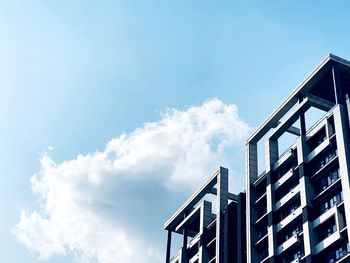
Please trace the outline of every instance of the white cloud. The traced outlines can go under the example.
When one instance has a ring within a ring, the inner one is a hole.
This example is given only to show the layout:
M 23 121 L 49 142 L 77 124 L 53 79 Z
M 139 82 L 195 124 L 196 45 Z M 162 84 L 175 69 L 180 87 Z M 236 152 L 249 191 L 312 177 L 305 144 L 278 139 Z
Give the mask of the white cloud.
M 38 195 L 41 206 L 35 211 L 22 211 L 19 222 L 12 230 L 20 242 L 43 259 L 47 259 L 56 254 L 73 253 L 78 262 L 122 263 L 137 262 L 142 263 L 163 262 L 163 252 L 162 224 L 172 210 L 177 208 L 179 200 L 184 200 L 184 193 L 189 193 L 201 184 L 223 162 L 230 162 L 231 173 L 244 167 L 244 155 L 239 162 L 231 158 L 232 148 L 243 155 L 244 140 L 249 132 L 249 127 L 239 118 L 236 106 L 226 105 L 215 98 L 197 107 L 191 107 L 184 111 L 171 109 L 157 122 L 148 123 L 128 134 L 124 134 L 109 141 L 105 150 L 78 156 L 74 159 L 57 164 L 47 154 L 41 158 L 41 171 L 32 177 L 31 182 L 33 192 Z

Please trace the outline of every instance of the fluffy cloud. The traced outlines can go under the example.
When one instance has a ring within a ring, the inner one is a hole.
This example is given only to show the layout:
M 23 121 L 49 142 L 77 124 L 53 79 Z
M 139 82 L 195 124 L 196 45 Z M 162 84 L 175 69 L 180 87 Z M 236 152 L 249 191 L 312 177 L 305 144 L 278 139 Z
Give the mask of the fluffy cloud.
M 77 262 L 122 263 L 137 262 L 142 263 L 163 262 L 162 224 L 183 198 L 202 183 L 223 162 L 230 162 L 231 174 L 243 167 L 244 156 L 238 161 L 232 159 L 233 149 L 243 154 L 243 143 L 250 129 L 239 117 L 236 105 L 226 105 L 215 98 L 197 107 L 191 107 L 183 111 L 173 109 L 167 111 L 158 122 L 147 123 L 128 134 L 124 134 L 109 141 L 104 150 L 84 155 L 79 155 L 74 159 L 56 163 L 47 155 L 41 157 L 41 171 L 32 177 L 31 184 L 33 192 L 38 195 L 40 204 L 36 211 L 23 210 L 18 224 L 14 227 L 13 232 L 20 242 L 43 259 L 47 259 L 56 254 L 74 254 Z

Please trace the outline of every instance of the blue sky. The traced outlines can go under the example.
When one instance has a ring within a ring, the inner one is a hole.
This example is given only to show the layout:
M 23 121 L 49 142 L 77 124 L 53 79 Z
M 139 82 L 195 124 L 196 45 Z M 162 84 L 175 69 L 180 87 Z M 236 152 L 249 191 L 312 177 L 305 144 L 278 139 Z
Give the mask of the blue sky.
M 151 121 L 158 127 L 162 127 L 162 122 L 179 124 L 188 115 L 207 124 L 209 119 L 201 119 L 201 111 L 210 115 L 217 110 L 230 117 L 232 103 L 239 112 L 228 126 L 246 131 L 259 125 L 315 66 L 330 52 L 350 60 L 349 44 L 350 4 L 346 1 L 329 2 L 311 1 L 251 1 L 247 2 L 227 1 L 14 1 L 0 1 L 0 116 L 1 124 L 0 135 L 2 179 L 0 195 L 0 208 L 2 212 L 0 223 L 0 258 L 5 262 L 39 262 L 37 245 L 33 240 L 27 241 L 33 245 L 32 252 L 16 239 L 12 229 L 19 223 L 22 209 L 43 216 L 42 208 L 48 201 L 39 194 L 33 194 L 30 181 L 33 175 L 41 172 L 43 178 L 52 172 L 44 173 L 40 160 L 45 153 L 59 166 L 63 161 L 76 160 L 77 156 L 105 152 L 106 144 L 124 133 L 128 139 L 114 147 L 126 148 L 138 142 L 135 129 L 148 132 L 150 128 L 143 124 Z M 155 222 L 162 222 L 198 183 L 193 182 L 186 191 L 170 192 L 162 186 L 159 193 L 170 196 L 171 206 L 154 211 Z M 65 256 L 56 246 L 50 251 L 54 254 L 46 262 L 73 262 L 85 248 L 69 248 L 68 240 L 57 234 L 56 238 L 65 246 Z M 213 150 L 209 155 L 219 159 L 211 165 L 228 162 L 236 172 L 236 176 L 244 176 L 244 158 L 232 165 L 227 154 Z M 130 189 L 118 190 L 130 196 L 133 189 L 142 196 L 149 196 L 153 191 L 151 186 L 140 189 L 133 183 Z M 154 226 L 154 247 L 161 248 L 165 237 L 160 229 Z M 121 218 L 129 213 L 123 208 L 105 217 L 109 219 L 117 218 L 120 229 L 124 227 Z M 240 155 L 239 145 L 244 139 L 242 134 L 232 134 L 238 140 L 230 143 Z M 179 109 L 180 117 L 172 114 L 167 118 L 164 114 L 168 108 Z M 147 227 L 148 221 L 133 221 L 142 232 Z M 210 141 L 219 134 L 220 141 L 231 132 L 221 134 L 215 127 Z M 212 171 L 212 166 L 203 166 L 203 171 Z M 152 234 L 144 231 L 145 240 Z M 185 183 L 176 177 L 176 183 Z M 159 146 L 150 139 L 149 144 Z M 207 134 L 206 128 L 200 132 Z M 92 256 L 87 260 L 97 260 Z M 129 262 L 121 258 L 119 262 Z

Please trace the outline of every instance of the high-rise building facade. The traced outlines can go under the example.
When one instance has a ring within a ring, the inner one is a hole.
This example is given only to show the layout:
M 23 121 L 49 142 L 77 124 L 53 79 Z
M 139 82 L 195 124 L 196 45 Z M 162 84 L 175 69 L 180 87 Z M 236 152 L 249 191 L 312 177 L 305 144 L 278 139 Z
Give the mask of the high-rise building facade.
M 182 253 L 187 254 L 177 261 L 167 256 L 167 263 L 208 262 L 226 263 L 231 262 L 247 262 L 251 263 L 270 262 L 312 262 L 341 263 L 350 262 L 350 181 L 349 177 L 350 159 L 350 62 L 330 54 L 297 88 L 283 103 L 253 134 L 246 142 L 246 192 L 237 195 L 229 194 L 225 187 L 219 184 L 222 180 L 215 181 L 217 187 L 208 191 L 217 196 L 216 214 L 206 218 L 201 211 L 201 222 L 209 222 L 199 224 L 203 241 L 197 243 L 197 248 L 210 254 L 198 254 L 194 259 L 187 237 L 183 239 Z M 187 211 L 179 216 L 176 224 L 187 220 L 190 214 L 199 209 L 204 212 L 209 203 L 196 206 L 192 202 Z M 209 252 L 205 237 L 210 225 L 215 225 L 215 235 L 211 239 L 215 244 L 215 250 Z M 189 232 L 168 223 L 173 221 L 169 220 L 165 227 L 170 232 L 177 232 L 187 236 Z M 240 208 L 231 210 L 234 216 L 227 216 L 230 204 Z M 229 256 L 233 247 L 235 257 Z M 246 232 L 240 229 L 246 224 Z M 246 202 L 242 202 L 242 196 L 246 197 Z M 236 233 L 231 229 L 237 229 Z

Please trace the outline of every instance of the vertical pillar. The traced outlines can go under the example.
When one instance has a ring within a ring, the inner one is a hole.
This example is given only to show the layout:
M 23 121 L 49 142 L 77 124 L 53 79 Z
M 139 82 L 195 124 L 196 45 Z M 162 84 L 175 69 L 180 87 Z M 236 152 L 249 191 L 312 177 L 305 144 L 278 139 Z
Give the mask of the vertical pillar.
M 167 239 L 166 254 L 166 263 L 170 263 L 171 248 L 171 244 L 172 232 L 171 230 L 168 230 Z
M 340 212 L 338 208 L 336 212 L 336 222 L 338 231 L 342 230 L 345 226 L 345 219 Z
M 336 63 L 335 62 L 332 66 L 332 70 L 333 84 L 334 89 L 335 99 L 336 104 L 343 104 L 343 100 L 341 88 L 339 80 L 339 73 L 338 68 Z
M 184 226 L 183 229 L 183 241 L 182 250 L 181 259 L 181 263 L 188 263 L 188 258 L 187 247 L 188 235 L 187 226 Z M 186 217 L 186 214 L 183 216 Z
M 257 149 L 257 144 L 251 142 L 246 145 L 246 169 L 247 173 L 246 178 L 246 192 L 247 190 L 246 199 L 246 236 L 247 234 L 246 242 L 247 258 L 247 262 L 254 263 L 258 262 L 258 257 L 256 251 L 254 247 L 254 241 L 257 235 L 253 227 L 253 222 L 255 222 L 257 218 L 256 211 L 252 209 L 254 200 L 253 195 L 252 187 L 252 183 L 258 178 L 258 172 Z
M 304 161 L 307 153 L 305 139 L 306 132 L 305 117 L 304 112 L 299 115 L 301 131 L 301 136 L 297 140 L 297 157 L 299 169 L 299 176 L 300 198 L 302 210 L 302 217 L 303 219 L 302 224 L 304 240 L 304 252 L 305 256 L 311 258 L 312 252 L 314 245 L 315 240 L 313 230 L 310 219 L 310 207 L 312 206 L 311 201 L 313 198 L 313 188 L 309 177 L 305 173 L 305 168 Z
M 305 152 L 305 147 L 304 136 L 300 136 L 297 140 L 297 155 L 299 170 L 299 182 L 301 191 L 300 195 L 301 207 L 303 208 L 311 204 L 312 195 L 311 194 L 313 191 L 309 178 L 306 178 L 305 174 L 305 170 L 304 161 L 305 155 L 304 150 Z
M 276 232 L 275 227 L 273 223 L 273 215 L 271 211 L 268 215 L 268 224 L 267 228 L 268 240 L 268 255 L 270 259 L 270 262 L 274 262 L 275 251 L 276 243 Z
M 272 184 L 271 171 L 273 169 L 273 165 L 277 162 L 279 156 L 278 149 L 278 141 L 276 140 L 272 140 L 268 138 L 265 143 L 266 163 L 267 185 L 266 194 L 267 192 L 267 213 L 272 213 L 273 209 L 274 201 L 272 188 Z
M 347 226 L 348 237 L 350 237 L 350 183 L 349 174 L 350 162 L 349 157 L 350 159 L 349 136 L 349 132 L 347 124 L 348 121 L 346 117 L 345 106 L 338 104 L 333 111 L 336 139 L 338 154 L 339 166 L 339 170 L 341 178 L 341 182 L 343 193 L 345 210 L 345 214 Z
M 303 175 L 304 171 L 304 165 L 300 165 L 302 166 L 299 166 L 299 172 L 301 176 L 300 179 L 300 193 L 302 212 L 302 220 L 303 225 L 302 226 L 303 230 L 304 242 L 304 252 L 305 256 L 309 256 L 309 255 L 313 254 L 313 249 L 316 244 L 315 235 L 313 231 L 313 230 L 310 211 L 311 211 L 310 207 L 310 201 L 312 200 L 311 195 L 313 191 L 309 177 Z
M 199 231 L 201 238 L 200 236 L 199 255 L 199 263 L 208 263 L 209 257 L 208 259 L 208 254 L 206 250 L 205 245 L 203 241 L 203 236 L 202 236 L 208 225 L 210 224 L 211 220 L 211 216 L 212 204 L 209 202 L 204 200 L 203 203 L 201 210 L 200 223 L 200 227 Z
M 306 135 L 306 129 L 305 114 L 304 112 L 301 112 L 299 116 L 300 128 L 300 132 L 301 134 L 299 135 L 304 136 Z M 299 97 L 299 102 L 300 104 L 303 100 L 303 98 L 301 97 Z
M 274 261 L 275 250 L 276 240 L 276 234 L 275 227 L 273 221 L 272 215 L 275 201 L 274 198 L 274 193 L 272 187 L 272 176 L 271 172 L 275 163 L 276 163 L 279 157 L 278 144 L 277 139 L 272 140 L 271 138 L 267 138 L 265 142 L 265 148 L 266 164 L 265 164 L 267 176 L 267 185 L 266 190 L 268 221 L 268 230 L 267 228 L 268 236 L 268 250 L 270 262 Z
M 349 94 L 346 94 L 346 104 L 347 110 L 348 124 L 349 126 L 347 127 L 350 127 L 350 99 Z
M 243 263 L 242 260 L 242 255 L 244 251 L 244 242 L 245 242 L 243 237 L 244 227 L 242 220 L 242 216 L 244 209 L 244 201 L 242 197 L 242 193 L 241 192 L 238 196 L 237 212 L 236 216 L 237 222 L 236 230 L 237 234 L 237 255 L 236 262 L 239 263 Z
M 266 173 L 270 172 L 273 168 L 273 166 L 277 161 L 279 157 L 278 144 L 277 138 L 276 140 L 273 140 L 269 138 L 267 138 L 265 144 L 266 163 L 265 165 L 266 169 Z
M 224 211 L 228 204 L 228 169 L 221 167 L 220 168 L 217 180 L 217 207 L 216 230 L 216 263 L 227 263 L 227 220 L 225 220 L 225 215 Z
M 247 152 L 246 150 L 247 156 L 247 178 L 249 179 L 249 183 L 253 182 L 257 179 L 258 175 L 258 169 L 257 150 L 257 144 L 255 143 L 249 143 L 247 146 Z

